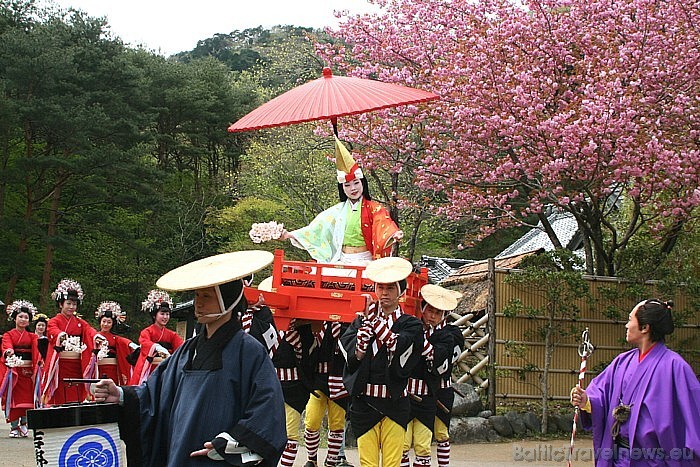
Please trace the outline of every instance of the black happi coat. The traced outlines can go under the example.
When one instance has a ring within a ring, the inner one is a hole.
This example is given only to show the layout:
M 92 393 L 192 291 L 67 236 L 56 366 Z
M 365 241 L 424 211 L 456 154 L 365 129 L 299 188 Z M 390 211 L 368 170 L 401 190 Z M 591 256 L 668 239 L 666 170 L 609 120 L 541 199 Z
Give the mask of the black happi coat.
M 298 326 L 296 330 L 299 334 L 301 341 L 301 355 L 296 353 L 293 346 L 288 342 L 286 338 L 281 338 L 278 347 L 274 352 L 272 359 L 275 369 L 288 369 L 297 368 L 300 380 L 295 381 L 281 381 L 281 384 L 284 396 L 284 402 L 296 410 L 301 413 L 305 408 L 311 393 L 311 377 L 312 371 L 310 361 L 308 357 L 311 346 L 313 342 L 313 335 L 311 327 L 308 323 L 307 325 Z
M 346 360 L 344 379 L 345 386 L 352 397 L 349 415 L 355 436 L 359 437 L 370 429 L 385 416 L 406 428 L 410 414 L 410 405 L 407 397 L 403 396 L 409 375 L 420 359 L 423 343 L 422 322 L 413 316 L 403 314 L 392 324 L 391 331 L 397 335 L 396 349 L 390 359 L 385 346 L 381 347 L 376 355 L 372 355 L 374 336 L 370 339 L 367 353 L 362 360 L 357 360 L 355 353 L 358 329 L 362 326 L 362 317 L 356 318 L 341 337 L 341 347 Z M 387 385 L 390 398 L 379 398 L 362 395 L 367 383 Z
M 314 346 L 311 352 L 310 359 L 310 366 L 312 377 L 312 389 L 320 391 L 330 398 L 330 391 L 328 383 L 328 376 L 334 376 L 342 378 L 345 365 L 345 359 L 339 347 L 340 341 L 332 336 L 332 322 L 324 323 L 325 330 L 323 339 L 319 345 Z M 346 410 L 350 399 L 348 396 L 336 399 L 332 400 Z M 324 374 L 317 372 L 318 364 L 327 363 L 328 367 L 328 373 Z M 348 328 L 348 323 L 342 323 L 340 333 L 341 337 Z
M 434 331 L 429 340 L 433 345 L 435 349 L 434 358 L 434 371 L 443 381 L 451 383 L 451 376 L 454 365 L 464 349 L 465 344 L 465 340 L 459 328 L 451 324 L 447 324 L 440 328 Z M 451 412 L 454 402 L 454 392 L 451 387 L 441 388 L 438 386 L 436 389 L 437 398 L 448 411 L 448 413 L 438 407 L 436 414 L 439 419 L 448 427 L 450 426 Z M 444 343 L 439 346 L 435 344 L 438 341 Z
M 252 320 L 248 333 L 263 345 L 269 353 L 275 348 L 279 342 L 278 332 L 275 325 L 273 315 L 269 307 L 263 305 L 250 307 L 247 311 L 252 313 Z

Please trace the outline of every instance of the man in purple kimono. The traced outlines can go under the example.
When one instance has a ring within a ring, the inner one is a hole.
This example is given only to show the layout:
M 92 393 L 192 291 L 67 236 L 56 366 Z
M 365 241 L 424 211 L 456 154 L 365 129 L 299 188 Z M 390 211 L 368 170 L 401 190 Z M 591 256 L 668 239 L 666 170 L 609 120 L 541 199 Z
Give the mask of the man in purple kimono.
M 664 337 L 674 329 L 671 313 L 672 303 L 651 299 L 638 303 L 629 315 L 626 338 L 635 348 L 618 356 L 584 389 L 575 386 L 571 394 L 572 405 L 582 408 L 581 419 L 584 428 L 593 430 L 596 466 L 681 466 L 700 465 L 700 383 L 689 364 L 680 356 L 665 346 Z

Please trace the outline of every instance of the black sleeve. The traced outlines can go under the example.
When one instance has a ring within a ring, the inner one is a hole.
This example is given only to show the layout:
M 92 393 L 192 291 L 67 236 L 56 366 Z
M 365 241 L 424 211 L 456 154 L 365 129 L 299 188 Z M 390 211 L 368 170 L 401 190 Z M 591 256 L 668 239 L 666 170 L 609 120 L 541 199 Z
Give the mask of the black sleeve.
M 133 386 L 123 386 L 124 398 L 124 404 L 120 409 L 118 423 L 120 433 L 120 437 L 124 442 L 126 446 L 127 465 L 139 465 L 142 461 L 140 427 L 140 403 Z
M 408 378 L 421 357 L 423 346 L 423 326 L 420 320 L 410 315 L 402 315 L 402 322 L 397 322 L 392 328 L 392 332 L 397 333 L 396 348 L 390 364 L 390 371 L 394 377 L 401 379 Z

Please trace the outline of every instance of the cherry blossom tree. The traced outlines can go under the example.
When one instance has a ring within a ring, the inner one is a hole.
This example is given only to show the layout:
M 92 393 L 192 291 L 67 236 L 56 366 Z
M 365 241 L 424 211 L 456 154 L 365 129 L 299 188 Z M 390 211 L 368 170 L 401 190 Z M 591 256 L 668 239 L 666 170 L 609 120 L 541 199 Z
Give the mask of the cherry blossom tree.
M 330 64 L 348 74 L 428 89 L 440 95 L 442 99 L 421 106 L 376 112 L 349 119 L 341 129 L 346 138 L 364 145 L 364 166 L 384 167 L 396 174 L 409 167 L 415 185 L 427 191 L 446 194 L 446 202 L 430 208 L 454 218 L 471 218 L 484 223 L 482 235 L 536 215 L 556 246 L 560 246 L 545 216 L 547 206 L 573 214 L 584 237 L 588 273 L 615 275 L 626 247 L 643 228 L 656 232 L 660 254 L 670 252 L 679 233 L 695 218 L 700 200 L 700 2 L 696 0 L 525 0 L 517 3 L 504 0 L 368 0 L 381 6 L 381 14 L 344 16 L 334 44 L 317 44 L 318 51 Z

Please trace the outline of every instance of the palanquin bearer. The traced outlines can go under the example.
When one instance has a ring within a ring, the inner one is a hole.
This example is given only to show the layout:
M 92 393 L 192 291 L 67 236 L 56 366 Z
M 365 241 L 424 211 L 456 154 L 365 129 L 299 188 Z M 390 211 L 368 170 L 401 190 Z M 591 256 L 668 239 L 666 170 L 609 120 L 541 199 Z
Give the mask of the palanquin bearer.
M 126 318 L 126 314 L 118 303 L 113 301 L 104 301 L 97 307 L 95 315 L 100 329 L 93 338 L 93 353 L 89 365 L 84 374 L 85 378 L 109 378 L 119 385 L 128 385 L 132 372 L 132 367 L 127 358 L 138 346 L 129 339 L 115 334 L 112 331 L 117 323 L 123 323 Z
M 287 441 L 280 460 L 280 467 L 290 467 L 294 465 L 298 451 L 300 432 L 301 415 L 309 398 L 312 378 L 308 360 L 310 350 L 313 340 L 313 336 L 310 324 L 296 327 L 296 320 L 292 319 L 287 330 L 279 331 L 275 327 L 271 311 L 265 304 L 262 295 L 257 304 L 250 308 L 241 316 L 244 330 L 248 327 L 248 332 L 264 345 L 271 358 L 281 385 L 284 399 L 286 436 Z M 258 290 L 263 291 L 272 291 L 272 277 L 268 277 L 259 283 Z
M 229 465 L 271 467 L 277 465 L 285 444 L 283 395 L 274 368 L 266 350 L 253 337 L 242 331 L 237 315 L 247 309 L 242 278 L 269 265 L 274 257 L 271 253 L 260 251 L 241 251 L 217 255 L 187 264 L 169 272 L 157 281 L 158 287 L 173 291 L 195 290 L 195 318 L 204 326 L 203 331 L 187 341 L 158 366 L 143 385 L 118 387 L 110 380 L 103 380 L 95 385 L 95 399 L 99 402 L 118 402 L 123 408 L 120 412 L 120 433 L 126 444 L 129 465 L 161 467 L 222 465 L 221 460 Z
M 16 300 L 5 308 L 9 319 L 14 322 L 15 327 L 2 335 L 2 353 L 0 363 L 0 396 L 6 421 L 10 423 L 10 429 L 9 438 L 28 437 L 27 419 L 26 414 L 27 410 L 35 408 L 35 382 L 42 360 L 37 344 L 37 335 L 28 331 L 28 326 L 37 311 L 36 307 L 30 302 L 25 300 Z
M 56 405 L 68 402 L 81 402 L 85 400 L 87 395 L 87 389 L 84 384 L 73 384 L 64 382 L 64 378 L 71 378 L 82 379 L 85 370 L 89 364 L 93 346 L 93 338 L 95 331 L 88 323 L 76 315 L 77 309 L 84 297 L 83 289 L 79 283 L 70 279 L 62 279 L 51 296 L 57 304 L 60 313 L 48 320 L 47 329 L 47 335 L 49 342 L 46 359 L 47 365 L 42 374 L 42 403 L 49 405 Z
M 308 226 L 289 232 L 283 231 L 281 240 L 289 239 L 294 246 L 306 250 L 315 261 L 326 263 L 341 263 L 355 265 L 364 265 L 373 259 L 389 256 L 395 243 L 403 238 L 403 233 L 392 219 L 384 206 L 371 198 L 367 181 L 361 169 L 342 142 L 336 136 L 335 158 L 339 197 L 340 202 L 317 215 Z
M 261 295 L 258 301 L 254 304 L 249 304 L 247 309 L 238 315 L 243 331 L 249 334 L 261 343 L 266 348 L 271 358 L 279 345 L 279 335 L 274 320 L 272 310 L 264 303 L 264 299 Z M 258 291 L 272 291 L 272 276 L 262 280 L 258 286 Z M 253 279 L 252 275 L 243 279 L 245 287 L 250 287 Z
M 308 458 L 304 467 L 314 467 L 318 466 L 317 455 L 320 439 L 320 428 L 323 419 L 327 412 L 328 424 L 328 431 L 327 440 L 328 450 L 324 465 L 328 467 L 338 465 L 340 461 L 339 456 L 343 446 L 346 417 L 346 412 L 348 408 L 349 396 L 343 382 L 343 373 L 345 365 L 345 360 L 340 348 L 339 337 L 349 328 L 347 323 L 324 321 L 319 331 L 315 333 L 310 358 L 313 374 L 312 388 L 314 392 L 307 402 L 304 421 L 304 435 Z
M 420 289 L 424 341 L 421 361 L 415 368 L 408 385 L 408 390 L 411 397 L 411 420 L 408 425 L 401 467 L 409 467 L 408 451 L 412 445 L 415 453 L 414 467 L 431 465 L 431 443 L 433 435 L 437 442 L 438 467 L 449 466 L 450 451 L 449 428 L 454 397 L 451 378 L 452 369 L 464 347 L 464 337 L 457 327 L 447 322 L 447 315 L 456 308 L 462 296 L 459 292 L 449 290 L 433 284 L 427 284 Z
M 297 326 L 296 320 L 292 319 L 287 330 L 279 331 L 279 346 L 273 350 L 272 361 L 282 388 L 284 400 L 287 441 L 280 463 L 280 467 L 293 467 L 297 455 L 300 436 L 301 414 L 305 409 L 311 393 L 311 369 L 309 365 L 309 352 L 313 342 L 313 336 L 310 324 L 306 323 Z
M 413 316 L 405 314 L 399 305 L 399 299 L 406 289 L 406 279 L 412 271 L 412 265 L 402 258 L 387 257 L 371 262 L 365 270 L 366 276 L 374 282 L 378 302 L 369 305 L 364 315 L 357 317 L 341 337 L 341 347 L 347 363 L 344 374 L 344 384 L 351 396 L 349 418 L 357 440 L 361 467 L 377 467 L 381 464 L 386 467 L 394 467 L 400 465 L 406 428 L 410 415 L 410 405 L 406 388 L 409 375 L 420 358 L 423 346 L 422 323 Z

